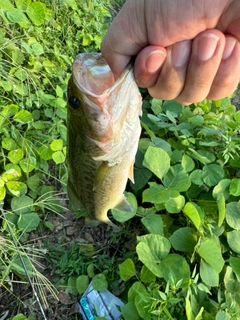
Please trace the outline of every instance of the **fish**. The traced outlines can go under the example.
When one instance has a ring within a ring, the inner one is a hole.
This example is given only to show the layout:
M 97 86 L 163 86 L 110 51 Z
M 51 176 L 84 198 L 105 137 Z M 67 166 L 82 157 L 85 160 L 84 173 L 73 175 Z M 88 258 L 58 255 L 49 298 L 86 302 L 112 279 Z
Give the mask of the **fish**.
M 115 209 L 127 212 L 132 211 L 132 208 L 125 198 L 124 193 L 128 179 L 134 183 L 134 177 L 133 172 L 136 153 L 141 132 L 140 118 L 142 111 L 142 98 L 134 78 L 132 64 L 128 65 L 116 81 L 110 68 L 100 53 L 81 53 L 77 55 L 73 63 L 71 76 L 68 83 L 67 130 L 67 156 L 68 178 L 67 187 L 70 203 L 76 208 L 84 208 L 90 220 L 102 222 L 117 227 L 108 217 L 109 210 Z

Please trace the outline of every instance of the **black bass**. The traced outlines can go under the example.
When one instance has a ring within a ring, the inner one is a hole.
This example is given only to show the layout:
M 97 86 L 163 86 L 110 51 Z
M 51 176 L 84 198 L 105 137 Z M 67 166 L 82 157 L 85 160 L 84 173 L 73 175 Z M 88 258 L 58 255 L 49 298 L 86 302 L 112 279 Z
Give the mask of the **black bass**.
M 133 168 L 141 130 L 139 116 L 141 112 L 142 99 L 137 86 L 134 80 L 131 66 L 127 67 L 115 83 L 113 74 L 100 53 L 84 53 L 77 56 L 73 64 L 73 71 L 68 86 L 68 115 L 67 119 L 68 139 L 68 153 L 67 157 L 68 169 L 68 192 L 70 201 L 75 207 L 80 208 L 84 207 L 89 218 L 109 224 L 114 225 L 108 218 L 107 214 L 109 209 L 118 209 L 124 211 L 132 211 L 131 207 L 126 200 L 123 194 L 128 178 L 134 181 L 133 174 Z

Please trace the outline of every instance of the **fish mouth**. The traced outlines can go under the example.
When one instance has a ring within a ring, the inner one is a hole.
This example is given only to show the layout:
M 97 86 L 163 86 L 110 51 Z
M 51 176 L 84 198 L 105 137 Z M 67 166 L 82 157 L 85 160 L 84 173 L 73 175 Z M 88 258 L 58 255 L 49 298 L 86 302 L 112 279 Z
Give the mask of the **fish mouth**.
M 77 55 L 73 64 L 73 78 L 74 82 L 81 91 L 85 94 L 89 96 L 98 98 L 110 93 L 112 91 L 120 84 L 125 77 L 129 71 L 131 67 L 126 68 L 122 75 L 116 81 L 112 72 L 105 60 L 100 53 L 86 53 Z

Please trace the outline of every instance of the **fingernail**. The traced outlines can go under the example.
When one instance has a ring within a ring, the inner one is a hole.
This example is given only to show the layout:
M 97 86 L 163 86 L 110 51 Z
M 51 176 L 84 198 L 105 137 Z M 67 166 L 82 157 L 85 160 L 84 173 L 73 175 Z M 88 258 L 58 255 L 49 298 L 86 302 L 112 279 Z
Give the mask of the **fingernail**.
M 191 50 L 191 41 L 187 40 L 175 44 L 172 49 L 172 64 L 173 62 L 174 67 L 178 68 L 184 66 L 189 58 Z
M 232 37 L 226 37 L 226 41 L 225 46 L 222 57 L 224 61 L 225 60 L 228 59 L 231 55 L 233 51 L 236 44 L 236 39 L 235 39 Z
M 219 39 L 220 38 L 215 35 L 211 34 L 205 34 L 201 36 L 200 36 L 198 40 L 198 56 L 200 60 L 205 61 L 209 60 L 214 54 L 215 51 L 218 43 Z
M 156 51 L 150 53 L 148 57 L 147 56 L 146 64 L 146 68 L 149 73 L 154 73 L 158 71 L 162 65 L 163 61 L 165 60 L 166 56 L 165 52 L 164 52 L 160 50 L 156 50 Z

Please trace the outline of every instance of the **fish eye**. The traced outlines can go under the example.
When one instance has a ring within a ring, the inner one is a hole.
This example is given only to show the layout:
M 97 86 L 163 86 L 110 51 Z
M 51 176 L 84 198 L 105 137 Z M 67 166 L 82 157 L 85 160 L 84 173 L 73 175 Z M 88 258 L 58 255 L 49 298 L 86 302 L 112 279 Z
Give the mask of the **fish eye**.
M 80 106 L 80 102 L 78 98 L 73 96 L 71 97 L 69 97 L 68 101 L 70 106 L 74 109 L 78 109 Z

